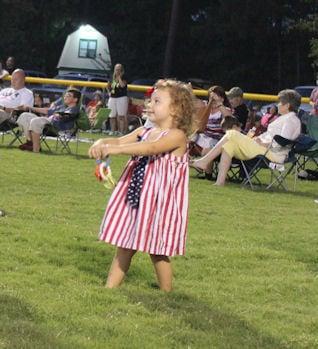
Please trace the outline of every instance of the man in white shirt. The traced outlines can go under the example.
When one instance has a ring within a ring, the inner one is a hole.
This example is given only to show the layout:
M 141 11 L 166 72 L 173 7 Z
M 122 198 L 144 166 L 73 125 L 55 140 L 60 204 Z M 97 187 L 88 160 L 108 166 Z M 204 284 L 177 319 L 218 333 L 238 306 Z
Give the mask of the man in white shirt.
M 20 109 L 23 106 L 28 107 L 32 107 L 34 102 L 33 92 L 25 87 L 25 72 L 21 69 L 17 69 L 12 73 L 11 83 L 11 87 L 4 89 L 0 91 L 0 124 L 11 117 L 11 111 Z

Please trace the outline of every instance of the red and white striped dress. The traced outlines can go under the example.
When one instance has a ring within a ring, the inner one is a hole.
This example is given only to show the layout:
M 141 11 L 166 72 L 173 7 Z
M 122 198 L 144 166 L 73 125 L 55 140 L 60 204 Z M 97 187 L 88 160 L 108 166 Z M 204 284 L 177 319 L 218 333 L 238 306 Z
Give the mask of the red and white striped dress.
M 132 208 L 126 199 L 128 187 L 136 161 L 134 159 L 130 159 L 115 189 L 110 198 L 100 229 L 100 239 L 113 245 L 124 248 L 145 252 L 150 254 L 170 256 L 185 254 L 185 248 L 188 218 L 188 183 L 189 179 L 188 154 L 178 157 L 169 152 L 157 155 L 151 156 L 146 166 L 142 189 L 141 190 L 139 208 Z M 141 140 L 146 140 L 150 130 L 145 130 Z M 166 131 L 161 133 L 159 137 L 165 136 Z

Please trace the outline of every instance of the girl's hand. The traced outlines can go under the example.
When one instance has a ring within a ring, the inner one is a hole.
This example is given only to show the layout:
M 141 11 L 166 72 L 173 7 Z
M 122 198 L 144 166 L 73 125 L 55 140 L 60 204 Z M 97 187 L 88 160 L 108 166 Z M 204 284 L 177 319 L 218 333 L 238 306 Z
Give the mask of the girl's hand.
M 216 93 L 212 92 L 211 91 L 210 98 L 211 100 L 215 102 L 213 103 L 218 105 L 223 103 L 223 101 L 222 97 L 218 96 Z
M 101 159 L 100 154 L 100 148 L 105 144 L 103 139 L 98 139 L 100 140 L 95 141 L 93 145 L 90 148 L 88 152 L 88 154 L 91 158 L 100 159 Z
M 94 143 L 89 150 L 89 156 L 98 160 L 100 160 L 104 159 L 109 155 L 114 154 L 118 154 L 119 152 L 119 147 L 115 145 L 108 144 L 97 141 L 97 142 Z
M 105 159 L 109 154 L 109 150 L 108 152 L 109 145 L 107 144 L 94 144 L 89 150 L 89 156 L 98 160 L 100 160 Z

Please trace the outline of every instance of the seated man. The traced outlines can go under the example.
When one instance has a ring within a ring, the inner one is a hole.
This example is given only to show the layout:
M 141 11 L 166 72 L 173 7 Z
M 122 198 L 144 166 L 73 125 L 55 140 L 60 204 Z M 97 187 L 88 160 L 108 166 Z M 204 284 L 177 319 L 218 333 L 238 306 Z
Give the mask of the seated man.
M 61 103 L 60 99 L 52 104 L 50 108 L 39 108 L 35 107 L 29 108 L 29 112 L 22 113 L 17 121 L 18 125 L 23 128 L 24 133 L 27 138 L 27 142 L 19 147 L 22 150 L 28 150 L 37 153 L 40 151 L 40 140 L 44 127 L 49 124 L 53 125 L 58 130 L 71 130 L 74 126 L 74 122 L 79 113 L 80 107 L 79 103 L 81 96 L 81 94 L 79 90 L 73 88 L 67 90 L 63 98 L 63 103 Z M 36 113 L 48 116 L 37 116 Z
M 11 83 L 11 87 L 0 90 L 0 124 L 6 120 L 10 119 L 12 110 L 21 109 L 22 106 L 31 107 L 33 106 L 34 100 L 32 91 L 25 87 L 25 75 L 24 71 L 20 69 L 16 69 L 12 74 Z
M 227 94 L 230 103 L 232 108 L 234 109 L 233 114 L 238 119 L 242 126 L 243 131 L 245 129 L 248 116 L 248 109 L 243 99 L 243 92 L 241 88 L 239 87 L 234 87 L 230 89 L 230 90 Z

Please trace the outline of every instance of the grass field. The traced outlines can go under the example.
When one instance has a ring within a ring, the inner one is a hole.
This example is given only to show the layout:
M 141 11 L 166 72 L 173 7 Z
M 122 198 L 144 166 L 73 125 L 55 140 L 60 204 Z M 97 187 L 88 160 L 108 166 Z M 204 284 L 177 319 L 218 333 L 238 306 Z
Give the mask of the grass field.
M 296 192 L 280 192 L 252 191 L 233 184 L 220 188 L 212 186 L 211 182 L 197 179 L 191 172 L 189 232 L 186 256 L 173 258 L 175 278 L 172 294 L 164 294 L 154 287 L 155 278 L 149 256 L 137 253 L 124 284 L 118 290 L 106 290 L 104 284 L 114 251 L 113 247 L 97 241 L 98 228 L 110 193 L 93 177 L 94 161 L 85 157 L 89 144 L 80 144 L 80 157 L 58 154 L 34 154 L 0 146 L 0 207 L 8 214 L 0 219 L 0 348 L 252 348 L 318 348 L 318 226 L 317 221 L 318 205 L 312 201 L 318 196 L 318 182 L 298 182 Z M 112 158 L 112 167 L 115 177 L 119 177 L 127 157 Z

